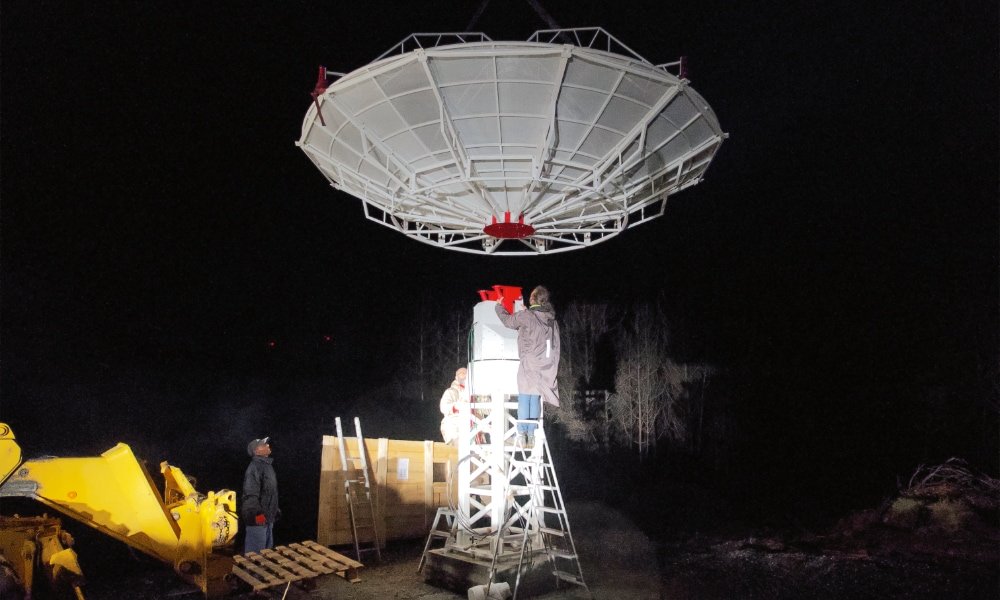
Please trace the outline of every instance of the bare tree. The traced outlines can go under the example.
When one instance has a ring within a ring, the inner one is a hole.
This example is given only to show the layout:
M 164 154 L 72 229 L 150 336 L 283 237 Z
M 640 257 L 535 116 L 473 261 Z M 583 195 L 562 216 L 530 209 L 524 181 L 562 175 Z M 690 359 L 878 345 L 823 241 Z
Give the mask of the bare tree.
M 571 303 L 560 315 L 560 328 L 562 340 L 560 374 L 574 385 L 588 382 L 593 373 L 597 358 L 597 347 L 600 340 L 607 332 L 615 319 L 608 304 L 589 304 Z
M 452 382 L 457 368 L 465 366 L 468 362 L 468 338 L 471 327 L 471 315 L 467 310 L 453 309 L 446 312 L 442 312 L 436 316 L 433 325 L 436 331 L 430 351 L 432 364 L 431 375 L 425 387 L 430 402 L 436 407 L 442 393 Z
M 611 309 L 607 304 L 588 304 L 572 303 L 559 313 L 561 350 L 558 381 L 561 406 L 550 410 L 550 416 L 564 427 L 567 437 L 573 440 L 601 444 L 607 443 L 602 428 L 587 420 L 580 407 L 575 401 L 579 394 L 587 389 L 597 360 L 597 346 L 602 337 L 606 334 L 615 318 Z
M 451 383 L 456 369 L 468 362 L 467 343 L 471 317 L 466 310 L 431 309 L 419 311 L 421 315 L 414 323 L 407 335 L 401 338 L 398 353 L 399 367 L 395 371 L 393 378 L 398 381 L 404 394 L 409 397 L 419 399 L 421 406 L 433 405 L 435 409 L 442 392 Z M 428 306 L 428 302 L 421 305 Z
M 449 312 L 443 317 L 441 356 L 442 368 L 446 370 L 449 381 L 455 369 L 468 363 L 469 357 L 469 337 L 472 324 L 472 320 L 469 311 L 456 309 Z
M 641 457 L 645 457 L 655 450 L 659 441 L 664 439 L 673 444 L 682 444 L 689 438 L 693 417 L 698 413 L 692 407 L 691 383 L 707 378 L 709 371 L 706 366 L 678 364 L 670 358 L 668 329 L 662 314 L 646 304 L 636 309 L 627 332 L 622 335 L 615 379 L 615 393 L 608 399 L 608 411 L 620 440 L 636 449 Z
M 609 399 L 608 412 L 621 441 L 636 449 L 641 457 L 647 456 L 655 447 L 658 438 L 657 425 L 665 408 L 663 399 L 667 392 L 667 381 L 662 375 L 662 367 L 666 360 L 666 341 L 655 315 L 647 305 L 635 310 L 630 330 L 622 335 L 615 378 L 615 392 Z

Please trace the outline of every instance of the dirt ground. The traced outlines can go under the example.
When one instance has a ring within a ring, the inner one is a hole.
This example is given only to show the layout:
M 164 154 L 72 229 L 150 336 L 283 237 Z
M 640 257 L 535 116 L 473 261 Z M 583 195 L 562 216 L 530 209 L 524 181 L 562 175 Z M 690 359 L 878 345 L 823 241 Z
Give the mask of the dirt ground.
M 569 504 L 570 520 L 582 567 L 589 588 L 596 598 L 617 598 L 656 599 L 661 597 L 655 545 L 622 515 L 597 503 Z M 468 596 L 427 584 L 417 570 L 425 540 L 390 541 L 380 562 L 368 561 L 360 573 L 360 581 L 351 583 L 337 576 L 325 576 L 315 581 L 316 587 L 309 590 L 293 585 L 286 591 L 284 587 L 276 587 L 256 597 L 292 600 L 377 600 L 388 599 L 452 600 Z M 123 598 L 138 600 L 197 598 L 196 594 L 181 584 L 169 569 L 148 561 L 144 568 L 133 568 L 131 573 L 88 573 L 87 600 L 119 600 Z M 532 597 L 549 600 L 587 597 L 582 588 L 574 588 Z M 232 595 L 231 600 L 251 600 L 255 595 L 245 592 Z
M 972 534 L 966 531 L 950 532 L 904 531 L 877 526 L 863 515 L 847 519 L 834 531 L 822 535 L 749 532 L 712 534 L 684 531 L 669 540 L 652 541 L 623 514 L 597 501 L 569 503 L 569 515 L 584 575 L 593 598 L 610 600 L 836 599 L 997 599 L 1000 588 L 1000 541 L 994 525 Z M 333 575 L 317 579 L 315 588 L 308 590 L 295 586 L 273 588 L 260 598 L 295 600 L 379 600 L 388 599 L 452 600 L 468 596 L 427 584 L 416 571 L 424 540 L 390 542 L 380 563 L 369 562 L 361 571 L 361 582 L 351 583 Z M 147 562 L 146 567 L 118 573 L 91 573 L 86 592 L 89 600 L 138 600 L 196 598 L 190 589 L 184 588 L 167 568 Z M 581 588 L 575 587 L 531 597 L 541 600 L 588 598 Z M 232 600 L 250 600 L 250 593 L 236 593 Z

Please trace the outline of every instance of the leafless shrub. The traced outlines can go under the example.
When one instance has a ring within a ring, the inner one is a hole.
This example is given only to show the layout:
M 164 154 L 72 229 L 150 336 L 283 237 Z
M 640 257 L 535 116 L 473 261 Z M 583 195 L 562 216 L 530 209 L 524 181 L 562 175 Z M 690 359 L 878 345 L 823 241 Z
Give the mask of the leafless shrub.
M 920 497 L 943 495 L 949 491 L 953 494 L 964 493 L 976 493 L 989 495 L 995 498 L 1000 496 L 1000 480 L 971 470 L 965 461 L 959 458 L 951 457 L 944 464 L 926 466 L 921 464 L 911 476 L 906 486 L 902 491 L 905 496 Z

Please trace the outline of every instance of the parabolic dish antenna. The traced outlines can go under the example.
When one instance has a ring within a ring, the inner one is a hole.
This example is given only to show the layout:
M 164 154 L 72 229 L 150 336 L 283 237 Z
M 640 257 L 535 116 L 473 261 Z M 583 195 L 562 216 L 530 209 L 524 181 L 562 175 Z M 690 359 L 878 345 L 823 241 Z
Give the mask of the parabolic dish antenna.
M 312 104 L 305 117 L 298 145 L 335 188 L 361 199 L 367 217 L 423 242 L 448 249 L 481 254 L 524 255 L 559 252 L 588 247 L 663 214 L 668 196 L 700 182 L 725 136 L 708 102 L 687 85 L 681 62 L 653 65 L 600 28 L 538 31 L 526 41 L 493 41 L 481 33 L 413 34 L 372 63 L 345 75 L 328 75 L 322 68 Z

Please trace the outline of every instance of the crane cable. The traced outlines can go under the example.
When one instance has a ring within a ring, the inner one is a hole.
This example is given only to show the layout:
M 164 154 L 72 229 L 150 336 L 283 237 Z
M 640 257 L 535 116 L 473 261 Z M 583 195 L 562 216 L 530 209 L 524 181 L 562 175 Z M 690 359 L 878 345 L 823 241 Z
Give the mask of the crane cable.
M 552 29 L 562 29 L 554 19 L 541 5 L 537 0 L 527 0 L 528 3 L 547 26 Z M 465 28 L 466 32 L 472 31 L 481 16 L 489 4 L 490 0 L 483 0 Z

